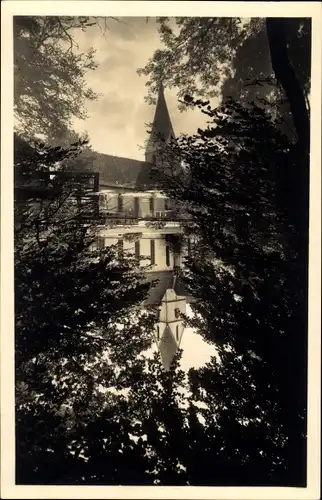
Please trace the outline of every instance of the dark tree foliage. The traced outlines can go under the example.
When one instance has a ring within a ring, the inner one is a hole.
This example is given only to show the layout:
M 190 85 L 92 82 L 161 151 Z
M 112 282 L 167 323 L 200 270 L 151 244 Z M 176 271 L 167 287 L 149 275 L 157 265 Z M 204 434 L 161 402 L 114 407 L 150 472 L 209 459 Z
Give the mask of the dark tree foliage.
M 195 318 L 186 321 L 208 342 L 216 346 L 218 353 L 204 368 L 190 371 L 189 386 L 179 366 L 180 352 L 170 372 L 163 371 L 158 353 L 149 360 L 141 353 L 151 345 L 155 314 L 141 310 L 148 288 L 133 256 L 123 258 L 114 247 L 98 250 L 94 245 L 98 228 L 95 188 L 81 177 L 91 153 L 85 137 L 83 141 L 70 131 L 71 116 L 82 117 L 84 100 L 95 96 L 84 87 L 85 70 L 94 69 L 93 53 L 75 56 L 72 29 L 85 29 L 93 23 L 90 18 L 15 18 L 16 112 L 23 135 L 43 133 L 51 146 L 27 144 L 17 136 L 15 147 L 15 303 L 17 483 L 38 484 L 251 485 L 285 485 L 305 485 L 306 404 L 308 198 L 309 176 L 308 153 L 308 115 L 305 101 L 309 88 L 310 22 L 306 21 L 253 20 L 246 26 L 238 19 L 212 18 L 177 18 L 178 33 L 173 32 L 169 18 L 160 19 L 160 32 L 166 48 L 156 52 L 142 73 L 149 75 L 152 94 L 160 79 L 178 88 L 181 97 L 195 91 L 204 96 L 214 96 L 223 82 L 224 106 L 214 111 L 208 104 L 187 97 L 183 105 L 198 106 L 210 118 L 210 126 L 191 137 L 183 137 L 165 153 L 164 172 L 166 190 L 187 216 L 186 231 L 195 241 L 184 275 L 187 289 L 195 298 Z M 271 68 L 267 57 L 268 49 L 275 78 L 287 97 L 297 135 L 296 145 L 283 134 L 279 115 L 269 100 Z M 257 94 L 264 80 L 261 106 L 250 102 Z M 281 67 L 276 55 L 280 43 L 284 63 Z M 29 59 L 38 78 L 30 80 Z M 185 241 L 171 241 L 173 248 L 182 247 Z M 241 101 L 238 105 L 230 100 L 229 94 Z M 177 155 L 183 167 L 178 171 Z M 62 85 L 66 92 L 61 100 Z
M 262 97 L 267 95 L 267 79 L 273 76 L 265 19 L 261 18 L 252 18 L 248 20 L 237 18 L 165 18 L 158 18 L 160 38 L 165 47 L 156 51 L 145 67 L 139 69 L 139 73 L 148 76 L 149 98 L 153 100 L 153 94 L 157 92 L 159 79 L 162 78 L 164 85 L 177 88 L 179 99 L 188 93 L 202 97 L 211 97 L 219 95 L 221 85 L 224 84 L 222 90 L 223 96 L 230 97 L 236 100 L 243 99 L 243 104 L 247 101 L 248 95 L 258 93 Z M 302 18 L 284 18 L 286 41 L 290 60 L 298 76 L 302 88 L 308 92 L 310 81 L 310 64 L 311 26 L 310 19 Z M 265 90 L 261 89 L 261 80 Z
M 178 88 L 178 95 L 181 99 L 185 94 L 213 97 L 218 95 L 222 77 L 230 77 L 229 65 L 233 59 L 235 50 L 242 42 L 246 35 L 241 25 L 241 18 L 204 18 L 188 17 L 173 18 L 163 17 L 158 19 L 160 38 L 165 47 L 161 49 L 157 49 L 144 68 L 139 68 L 138 73 L 149 77 L 147 84 L 149 89 L 148 102 L 154 102 L 154 97 L 158 90 L 160 77 L 165 86 Z
M 202 18 L 158 18 L 160 38 L 165 47 L 156 51 L 144 67 L 137 71 L 148 77 L 148 101 L 153 102 L 160 78 L 165 86 L 177 88 L 179 101 L 187 94 L 203 98 L 216 97 L 224 99 L 232 98 L 245 106 L 251 101 L 269 98 L 279 114 L 285 118 L 284 133 L 295 134 L 299 141 L 306 141 L 304 146 L 308 151 L 308 96 L 310 88 L 311 58 L 311 19 L 302 18 L 253 18 L 249 20 L 237 18 Z M 186 107 L 180 104 L 181 110 Z
M 68 170 L 79 172 L 88 171 L 92 169 L 93 160 L 95 159 L 97 154 L 93 150 L 90 142 L 90 138 L 87 132 L 80 135 L 66 126 L 62 125 L 60 133 L 50 134 L 46 142 L 46 143 L 52 147 L 62 147 L 65 149 L 72 149 L 74 144 L 81 144 L 82 146 L 79 150 L 77 156 L 68 156 L 62 161 L 62 165 Z
M 186 376 L 179 368 L 179 352 L 170 373 L 163 370 L 158 352 L 149 360 L 142 354 L 152 343 L 155 312 L 144 311 L 141 304 L 147 293 L 147 286 L 141 274 L 137 271 L 134 256 L 120 257 L 115 247 L 100 250 L 93 248 L 100 220 L 93 218 L 87 203 L 76 203 L 79 199 L 84 200 L 87 190 L 77 182 L 78 176 L 63 176 L 66 159 L 76 160 L 81 147 L 77 144 L 70 148 L 49 147 L 39 144 L 30 145 L 17 136 L 15 142 L 15 280 L 16 418 L 16 479 L 19 484 L 121 484 L 164 485 L 187 484 L 186 464 L 189 453 L 189 429 L 186 409 L 188 396 L 183 391 Z
M 247 103 L 257 99 L 266 98 L 270 91 L 274 91 L 276 87 L 275 81 L 270 61 L 269 47 L 265 27 L 264 19 L 252 19 L 248 29 L 248 34 L 244 41 L 238 47 L 232 62 L 231 71 L 231 76 L 224 81 L 222 88 L 222 94 L 224 102 L 228 98 L 232 98 L 246 105 Z
M 40 137 L 49 144 L 62 145 L 71 131 L 73 118 L 83 119 L 87 117 L 86 108 L 87 102 L 97 99 L 98 95 L 87 85 L 86 80 L 87 73 L 96 69 L 95 51 L 92 47 L 82 53 L 77 43 L 78 32 L 98 28 L 103 36 L 108 32 L 109 22 L 120 22 L 118 18 L 111 17 L 67 16 L 15 16 L 13 21 L 14 37 L 14 97 L 15 123 L 16 131 L 28 139 Z
M 179 177 L 170 167 L 171 162 L 165 162 L 168 195 L 186 204 L 186 209 L 191 218 L 189 224 L 199 241 L 194 256 L 187 260 L 186 282 L 188 290 L 197 299 L 193 307 L 197 316 L 190 322 L 207 341 L 216 345 L 219 355 L 202 369 L 190 372 L 193 394 L 207 406 L 204 412 L 205 426 L 200 431 L 208 437 L 209 451 L 198 451 L 198 458 L 218 472 L 213 484 L 252 484 L 255 477 L 256 484 L 285 485 L 304 485 L 305 479 L 307 331 L 307 269 L 308 225 L 304 231 L 302 218 L 296 205 L 301 203 L 297 195 L 297 183 L 284 174 L 286 169 L 308 168 L 301 157 L 295 155 L 296 147 L 281 133 L 276 120 L 261 107 L 245 108 L 231 101 L 222 108 L 212 110 L 208 103 L 190 100 L 190 104 L 200 107 L 210 118 L 209 127 L 190 137 L 182 137 L 172 146 L 171 155 L 178 154 L 183 164 Z M 201 484 L 210 479 L 210 470 L 203 467 L 199 471 L 191 467 L 192 481 Z M 301 204 L 301 210 L 308 211 L 308 207 Z
M 41 135 L 45 138 L 55 135 L 59 135 L 66 126 L 70 127 L 72 118 L 84 118 L 86 114 L 84 106 L 87 100 L 96 99 L 96 94 L 86 85 L 85 76 L 87 72 L 93 70 L 97 67 L 94 59 L 95 51 L 91 49 L 81 54 L 73 37 L 75 29 L 85 29 L 93 24 L 88 18 L 48 16 L 15 16 L 14 21 L 14 96 L 16 127 L 18 132 L 28 138 Z
M 241 45 L 237 48 L 235 56 L 232 62 L 232 76 L 226 79 L 222 88 L 222 94 L 224 99 L 228 97 L 241 102 L 245 105 L 249 102 L 259 98 L 265 98 L 270 91 L 277 91 L 276 86 L 276 78 L 272 67 L 270 49 L 266 29 L 265 19 L 252 19 L 247 29 L 249 33 Z M 293 66 L 302 89 L 307 97 L 310 86 L 310 77 L 311 71 L 310 64 L 311 34 L 311 26 L 310 19 L 294 18 L 284 18 L 286 41 L 290 61 Z
M 144 372 L 137 372 L 132 378 L 132 384 L 117 411 L 107 409 L 95 423 L 88 430 L 84 436 L 84 453 L 88 458 L 87 463 L 83 465 L 82 473 L 78 475 L 78 481 L 88 484 L 169 485 L 186 484 L 187 478 L 184 472 L 184 464 L 186 460 L 187 437 L 184 404 L 186 397 L 181 391 L 184 384 L 184 374 L 178 369 L 178 358 L 174 363 L 171 372 L 165 372 L 161 366 L 159 354 L 157 352 L 153 358 L 148 360 Z
M 294 127 L 297 135 L 297 141 L 302 151 L 307 154 L 309 153 L 309 116 L 305 96 L 307 89 L 307 81 L 310 79 L 310 31 L 308 35 L 309 41 L 305 46 L 304 51 L 300 50 L 300 56 L 296 63 L 300 62 L 304 52 L 304 66 L 299 70 L 300 80 L 290 58 L 289 53 L 289 46 L 293 46 L 293 51 L 296 46 L 301 44 L 294 44 L 289 39 L 288 27 L 292 28 L 292 24 L 285 19 L 267 18 L 266 23 L 266 29 L 269 45 L 272 65 L 277 81 L 283 89 L 289 105 L 293 120 Z M 303 28 L 301 32 L 299 26 L 298 28 L 300 39 L 302 39 Z M 303 76 L 308 70 L 309 74 L 306 77 L 306 82 Z
M 141 302 L 146 296 L 148 286 L 136 269 L 134 258 L 121 259 L 114 247 L 96 251 L 92 246 L 97 233 L 97 224 L 88 210 L 88 204 L 77 203 L 83 200 L 76 180 L 72 178 L 61 180 L 59 165 L 73 150 L 60 148 L 32 147 L 22 141 L 16 140 L 15 167 L 16 198 L 15 209 L 15 333 L 16 367 L 17 479 L 18 483 L 57 483 L 81 464 L 82 443 L 88 426 L 104 412 L 113 412 L 123 401 L 108 389 L 119 391 L 131 386 L 133 377 L 142 372 L 145 362 L 138 355 L 151 345 L 154 316 L 141 310 Z

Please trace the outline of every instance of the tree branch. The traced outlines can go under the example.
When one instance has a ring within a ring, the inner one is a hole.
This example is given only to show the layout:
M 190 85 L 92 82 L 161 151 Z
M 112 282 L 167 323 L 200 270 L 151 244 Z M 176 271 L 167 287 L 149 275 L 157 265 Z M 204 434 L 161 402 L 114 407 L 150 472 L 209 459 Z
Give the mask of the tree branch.
M 60 28 L 63 32 L 67 38 L 70 44 L 70 46 L 67 52 L 72 51 L 74 44 L 78 49 L 78 45 L 72 37 L 67 31 L 60 20 L 60 19 L 58 16 L 56 19 L 58 24 Z

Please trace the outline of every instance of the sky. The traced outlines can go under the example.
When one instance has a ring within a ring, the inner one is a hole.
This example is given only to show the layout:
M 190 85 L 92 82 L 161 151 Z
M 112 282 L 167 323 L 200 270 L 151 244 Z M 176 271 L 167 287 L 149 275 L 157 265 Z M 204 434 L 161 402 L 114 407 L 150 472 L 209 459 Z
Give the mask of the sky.
M 143 98 L 147 95 L 146 77 L 137 75 L 137 69 L 144 66 L 155 50 L 161 47 L 155 18 L 135 17 L 120 17 L 119 21 L 112 19 L 107 19 L 108 30 L 103 29 L 104 23 L 103 17 L 98 20 L 101 27 L 96 26 L 88 28 L 84 33 L 78 29 L 75 33 L 75 39 L 81 52 L 93 47 L 96 51 L 96 60 L 99 65 L 97 69 L 88 73 L 86 79 L 89 86 L 96 92 L 101 94 L 98 100 L 94 102 L 88 102 L 87 108 L 88 116 L 87 120 L 76 120 L 73 125 L 78 133 L 88 131 L 93 149 L 98 152 L 141 160 L 144 160 L 144 145 L 147 138 L 148 124 L 152 122 L 155 109 L 154 105 L 148 105 Z M 205 117 L 199 110 L 180 112 L 177 105 L 176 91 L 172 89 L 165 89 L 165 95 L 175 134 L 186 133 L 194 133 L 199 125 L 205 124 Z

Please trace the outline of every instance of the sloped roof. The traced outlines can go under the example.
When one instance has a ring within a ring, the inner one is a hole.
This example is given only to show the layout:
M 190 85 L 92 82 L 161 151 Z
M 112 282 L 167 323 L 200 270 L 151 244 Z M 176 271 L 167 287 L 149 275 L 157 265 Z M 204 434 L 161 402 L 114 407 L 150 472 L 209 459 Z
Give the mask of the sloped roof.
M 138 189 L 151 188 L 157 184 L 156 174 L 154 170 L 154 165 L 147 162 L 128 158 L 115 156 L 96 152 L 94 152 L 89 159 L 89 169 L 99 173 L 99 178 L 100 186 L 111 185 L 129 187 Z
M 93 151 L 91 151 L 84 156 L 81 164 L 81 168 L 87 171 L 95 172 L 99 172 L 99 182 L 100 186 L 105 186 L 126 187 L 136 189 L 150 189 L 158 186 L 157 172 L 154 165 L 148 162 L 105 154 Z M 14 153 L 15 165 L 27 157 L 33 158 L 35 151 L 22 137 L 15 134 L 14 139 Z M 77 170 L 78 166 L 76 161 L 74 168 Z
M 147 279 L 151 284 L 151 288 L 147 299 L 145 304 L 152 305 L 157 305 L 161 304 L 162 299 L 165 293 L 168 288 L 172 288 L 173 280 L 174 276 L 172 271 L 166 271 L 162 272 L 155 272 L 147 273 Z M 154 284 L 152 282 L 156 279 L 158 282 Z
M 147 278 L 150 283 L 151 281 L 151 288 L 148 297 L 145 302 L 148 305 L 160 305 L 163 298 L 165 294 L 167 289 L 173 288 L 176 294 L 187 298 L 187 302 L 191 301 L 191 299 L 188 295 L 181 280 L 177 277 L 175 281 L 174 278 L 175 275 L 173 271 L 164 271 L 160 272 L 153 272 L 147 273 Z M 153 280 L 159 281 L 157 283 L 152 285 Z
M 25 161 L 34 157 L 36 152 L 36 151 L 25 139 L 18 135 L 19 134 L 14 133 L 14 163 L 15 165 L 23 160 Z

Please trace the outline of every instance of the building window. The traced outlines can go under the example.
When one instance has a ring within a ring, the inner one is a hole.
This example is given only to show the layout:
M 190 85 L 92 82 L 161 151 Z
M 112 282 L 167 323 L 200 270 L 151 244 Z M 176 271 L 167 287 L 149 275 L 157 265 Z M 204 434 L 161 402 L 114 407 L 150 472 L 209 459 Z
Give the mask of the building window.
M 101 208 L 107 208 L 107 204 L 106 195 L 104 194 L 100 194 L 99 197 L 99 203 Z
M 161 327 L 157 326 L 157 340 L 160 340 L 160 328 Z
M 103 237 L 98 237 L 97 242 L 97 247 L 100 251 L 101 250 L 105 248 L 105 238 Z
M 150 197 L 152 198 L 149 198 L 149 209 L 152 215 L 154 212 L 154 198 Z
M 117 244 L 118 252 L 118 256 L 120 259 L 123 258 L 124 254 L 124 243 L 123 239 L 119 239 Z
M 136 241 L 135 242 L 135 257 L 138 262 L 140 261 L 140 241 L 138 240 Z
M 176 325 L 176 339 L 178 342 L 179 338 L 179 327 L 180 326 Z
M 170 249 L 168 245 L 166 245 L 166 265 L 169 266 L 170 266 Z
M 170 199 L 166 198 L 164 200 L 164 207 L 165 211 L 169 210 L 169 200 Z
M 179 308 L 175 308 L 175 312 L 174 310 L 175 314 L 175 318 L 177 318 L 177 320 L 180 316 L 180 309 Z
M 134 199 L 134 209 L 135 217 L 139 217 L 139 199 L 140 198 L 136 197 Z
M 188 257 L 190 258 L 192 255 L 191 240 L 192 239 L 188 238 L 187 245 Z
M 154 240 L 150 240 L 150 252 L 151 264 L 154 265 L 155 263 L 155 242 Z
M 121 195 L 119 193 L 118 200 L 118 211 L 121 212 L 123 211 L 123 199 Z

